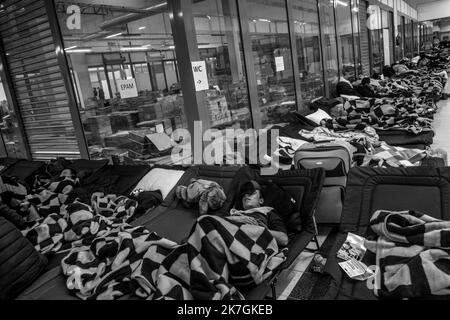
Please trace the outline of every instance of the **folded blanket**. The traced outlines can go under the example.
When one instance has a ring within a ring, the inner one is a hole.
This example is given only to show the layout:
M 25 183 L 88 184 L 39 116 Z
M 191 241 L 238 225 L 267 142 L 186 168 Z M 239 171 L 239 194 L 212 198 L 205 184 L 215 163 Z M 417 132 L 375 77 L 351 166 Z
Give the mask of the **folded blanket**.
M 202 300 L 221 299 L 242 299 L 243 295 L 239 292 L 239 288 L 245 288 L 260 283 L 269 277 L 273 272 L 285 259 L 285 249 L 280 251 L 274 238 L 266 228 L 234 222 L 215 216 L 203 216 L 198 219 L 186 243 L 180 245 L 158 236 L 140 227 L 133 228 L 126 225 L 94 239 L 89 247 L 75 248 L 62 260 L 63 273 L 68 276 L 67 283 L 68 288 L 82 299 L 115 299 L 126 294 L 133 294 L 150 299 Z
M 420 161 L 427 156 L 427 151 L 418 149 L 411 149 L 399 147 L 391 146 L 382 141 L 380 146 L 371 154 L 366 154 L 362 165 L 365 166 L 390 167 L 408 167 L 413 166 L 420 165 Z
M 374 213 L 370 221 L 371 228 L 378 236 L 377 241 L 365 241 L 366 248 L 376 254 L 376 263 L 378 270 L 375 280 L 374 292 L 377 296 L 385 298 L 424 298 L 436 296 L 450 295 L 450 221 L 439 220 L 416 211 L 407 211 L 395 212 L 380 210 Z

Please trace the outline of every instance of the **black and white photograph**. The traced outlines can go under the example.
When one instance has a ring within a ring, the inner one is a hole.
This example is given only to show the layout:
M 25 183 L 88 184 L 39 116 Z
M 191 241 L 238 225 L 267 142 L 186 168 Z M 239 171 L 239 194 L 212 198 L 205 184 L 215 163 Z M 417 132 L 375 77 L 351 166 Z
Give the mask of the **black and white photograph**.
M 279 318 L 299 313 L 309 303 L 347 300 L 360 301 L 450 300 L 450 81 L 450 0 L 0 0 L 0 303 L 31 314 L 86 312 L 85 307 L 69 306 L 56 313 L 51 305 L 20 306 L 18 301 L 114 301 L 119 310 L 135 315 L 132 304 L 120 308 L 118 303 L 145 303 L 144 308 L 169 319 L 234 318 Z M 313 313 L 344 309 L 315 304 Z M 101 304 L 101 310 L 117 310 Z

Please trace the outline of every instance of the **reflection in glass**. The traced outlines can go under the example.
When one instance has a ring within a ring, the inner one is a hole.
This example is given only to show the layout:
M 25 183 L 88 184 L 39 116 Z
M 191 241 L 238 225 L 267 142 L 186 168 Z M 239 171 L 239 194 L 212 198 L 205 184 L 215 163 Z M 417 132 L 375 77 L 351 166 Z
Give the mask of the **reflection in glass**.
M 0 139 L 0 143 L 4 143 L 6 149 L 7 155 L 0 155 L 1 156 L 7 156 L 13 158 L 26 158 L 25 149 L 24 145 L 20 131 L 18 127 L 17 118 L 12 106 L 8 103 L 2 82 L 0 80 L 0 128 L 3 140 L 2 142 Z
M 334 11 L 334 0 L 319 0 L 319 10 L 321 22 L 321 27 L 322 35 L 324 39 L 324 46 L 323 51 L 325 63 L 325 70 L 326 84 L 331 94 L 335 93 L 335 88 L 338 81 L 338 68 L 336 38 L 335 26 Z
M 361 58 L 360 35 L 359 12 L 359 0 L 353 0 L 351 1 L 352 5 L 351 11 L 352 17 L 353 37 L 353 41 L 355 49 L 355 59 L 357 77 L 363 74 Z
M 246 0 L 247 8 L 247 12 L 249 19 L 249 30 L 252 43 L 252 48 L 257 82 L 258 94 L 258 98 L 263 126 L 268 124 L 280 122 L 280 116 L 290 110 L 296 110 L 295 92 L 293 71 L 290 42 L 288 30 L 286 3 L 284 0 Z
M 235 0 L 207 0 L 193 4 L 193 13 L 198 46 L 201 60 L 206 62 L 208 80 L 210 89 L 204 93 L 209 115 L 210 127 L 219 128 L 232 127 L 246 129 L 251 127 L 251 120 L 248 95 L 248 91 L 238 17 L 237 12 L 237 4 Z
M 324 95 L 323 72 L 320 48 L 320 36 L 319 21 L 317 7 L 317 0 L 306 0 L 304 1 L 294 2 L 293 8 L 294 28 L 295 33 L 297 50 L 300 79 L 301 93 L 304 106 L 313 99 Z
M 375 5 L 369 5 L 367 9 L 367 22 L 366 24 L 369 31 L 369 37 L 371 48 L 371 65 L 372 73 L 381 73 L 383 65 L 384 65 L 383 28 L 381 10 L 379 6 Z
M 148 11 L 148 5 L 141 2 L 115 1 L 115 4 L 86 4 L 66 0 L 55 3 L 75 88 L 84 129 L 92 159 L 116 155 L 132 161 L 141 161 L 169 154 L 165 148 L 169 148 L 171 135 L 175 129 L 187 127 L 176 59 L 167 3 Z M 81 21 L 80 28 L 69 28 L 66 22 L 69 16 L 65 11 L 69 5 L 78 5 L 81 11 Z M 158 148 L 155 139 L 163 139 L 164 149 Z M 155 138 L 155 133 L 161 133 L 163 137 Z
M 339 40 L 339 55 L 341 75 L 346 79 L 350 81 L 355 81 L 355 60 L 353 46 L 352 20 L 351 13 L 351 0 L 341 0 L 335 2 L 336 27 Z

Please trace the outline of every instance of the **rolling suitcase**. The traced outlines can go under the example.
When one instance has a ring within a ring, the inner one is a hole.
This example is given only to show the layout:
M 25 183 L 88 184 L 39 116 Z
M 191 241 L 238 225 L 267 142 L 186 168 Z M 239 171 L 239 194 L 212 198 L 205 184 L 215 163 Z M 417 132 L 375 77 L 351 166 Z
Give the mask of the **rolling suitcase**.
M 356 150 L 352 145 L 344 141 L 335 141 L 331 142 L 321 142 L 309 143 L 301 146 L 296 152 L 294 158 L 294 162 L 297 169 L 303 169 L 324 168 L 326 172 L 326 176 L 315 215 L 316 222 L 321 223 L 339 223 L 342 210 L 342 206 L 345 194 L 345 189 L 348 173 L 353 164 L 353 154 Z

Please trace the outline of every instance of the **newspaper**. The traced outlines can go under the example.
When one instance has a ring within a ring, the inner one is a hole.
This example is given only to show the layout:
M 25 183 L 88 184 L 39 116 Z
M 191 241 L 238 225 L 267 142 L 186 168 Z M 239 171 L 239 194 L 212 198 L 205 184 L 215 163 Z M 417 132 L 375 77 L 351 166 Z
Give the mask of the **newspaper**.
M 338 263 L 340 267 L 344 270 L 349 277 L 356 280 L 364 281 L 374 276 L 374 272 L 370 269 L 361 261 L 363 258 L 367 249 L 364 245 L 365 238 L 359 236 L 352 233 L 348 233 L 347 237 L 344 243 L 337 253 L 337 257 L 346 261 Z

